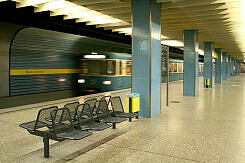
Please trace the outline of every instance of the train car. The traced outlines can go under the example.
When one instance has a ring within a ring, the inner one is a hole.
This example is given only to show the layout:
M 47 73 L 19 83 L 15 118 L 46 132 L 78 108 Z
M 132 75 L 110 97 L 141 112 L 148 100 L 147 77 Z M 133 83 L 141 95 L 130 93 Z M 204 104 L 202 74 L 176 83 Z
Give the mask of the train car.
M 80 61 L 81 69 L 81 73 L 78 80 L 80 91 L 88 93 L 103 92 L 126 89 L 131 87 L 132 63 L 131 54 L 124 53 L 102 52 L 98 53 L 94 52 L 88 52 L 83 54 Z M 169 64 L 169 81 L 174 81 L 183 80 L 183 75 L 184 69 L 183 64 L 183 60 L 176 60 L 170 59 Z M 199 75 L 201 76 L 203 73 L 203 63 L 199 63 Z M 166 81 L 161 81 L 164 82 Z
M 170 82 L 173 81 L 183 80 L 184 67 L 183 60 L 176 60 L 170 59 L 169 64 L 169 80 Z M 199 76 L 203 76 L 204 66 L 205 65 L 201 62 L 199 62 Z
M 111 91 L 130 88 L 131 86 L 132 64 L 131 54 L 123 53 L 101 52 L 99 53 L 92 52 L 88 52 L 90 53 L 85 53 L 82 55 L 82 59 L 80 60 L 81 70 L 82 71 L 79 77 L 78 81 L 81 93 L 82 92 L 91 93 L 98 92 L 102 92 Z

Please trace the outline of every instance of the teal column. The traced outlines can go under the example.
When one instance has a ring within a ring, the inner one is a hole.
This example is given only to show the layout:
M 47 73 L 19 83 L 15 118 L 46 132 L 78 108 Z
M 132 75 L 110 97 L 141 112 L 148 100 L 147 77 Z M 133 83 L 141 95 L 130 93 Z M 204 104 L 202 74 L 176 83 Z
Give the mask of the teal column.
M 160 3 L 157 3 L 156 0 L 132 0 L 132 23 L 133 27 L 132 44 L 132 52 L 133 56 L 132 59 L 133 63 L 132 68 L 132 92 L 140 94 L 140 110 L 139 114 L 140 116 L 149 118 L 155 115 L 160 114 L 161 92 L 161 8 Z
M 238 75 L 238 62 L 239 61 L 235 60 L 235 74 Z
M 222 52 L 222 80 L 227 80 L 227 53 L 226 52 Z
M 238 67 L 239 65 L 238 70 L 239 75 L 240 75 L 241 71 L 241 65 L 238 61 Z
M 231 75 L 231 71 L 229 70 L 231 70 L 230 66 L 231 68 L 230 64 L 231 66 L 230 59 L 230 55 L 228 55 L 227 69 L 227 78 L 230 79 Z
M 234 59 L 234 73 L 235 77 L 237 74 L 237 70 L 236 59 Z
M 207 88 L 212 88 L 213 82 L 213 58 L 214 50 L 214 46 L 213 42 L 204 42 L 204 87 Z M 209 80 L 209 85 L 207 85 L 207 80 Z
M 221 48 L 215 48 L 215 51 L 217 54 L 215 62 L 215 83 L 221 83 L 222 81 L 222 55 Z
M 198 40 L 198 31 L 196 30 L 185 30 L 184 33 L 184 96 L 198 96 L 199 85 L 198 78 L 199 73 L 198 64 L 198 45 L 199 47 Z
M 232 56 L 231 58 L 231 74 L 233 77 L 234 73 L 234 60 Z

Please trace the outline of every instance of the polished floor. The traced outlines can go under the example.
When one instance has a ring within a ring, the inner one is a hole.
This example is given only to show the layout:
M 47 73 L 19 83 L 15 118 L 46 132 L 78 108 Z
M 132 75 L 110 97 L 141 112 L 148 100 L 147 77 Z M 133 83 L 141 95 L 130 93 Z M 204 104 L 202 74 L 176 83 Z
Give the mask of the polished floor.
M 143 162 L 149 163 L 166 162 L 207 162 L 234 163 L 245 162 L 245 74 L 242 74 L 215 86 L 213 89 L 206 89 L 202 87 L 202 82 L 200 82 L 200 94 L 196 97 L 183 97 L 183 81 L 171 83 L 169 91 L 170 95 L 170 102 L 168 107 L 165 106 L 165 85 L 162 85 L 162 110 L 161 114 L 150 119 L 141 118 L 132 122 L 124 122 L 118 125 L 117 130 L 109 129 L 100 132 L 96 132 L 91 136 L 79 141 L 67 141 L 59 142 L 51 141 L 50 152 L 51 157 L 47 159 L 43 158 L 43 144 L 41 138 L 29 134 L 23 129 L 18 126 L 20 123 L 33 120 L 39 108 L 55 104 L 61 106 L 65 103 L 75 100 L 83 101 L 85 98 L 74 98 L 14 108 L 4 110 L 0 110 L 0 162 L 100 162 L 127 162 L 134 162 L 132 163 Z M 120 93 L 116 92 L 111 95 L 121 95 L 125 101 L 125 95 L 129 90 Z M 13 109 L 19 111 L 11 112 Z M 102 94 L 95 96 L 101 96 Z

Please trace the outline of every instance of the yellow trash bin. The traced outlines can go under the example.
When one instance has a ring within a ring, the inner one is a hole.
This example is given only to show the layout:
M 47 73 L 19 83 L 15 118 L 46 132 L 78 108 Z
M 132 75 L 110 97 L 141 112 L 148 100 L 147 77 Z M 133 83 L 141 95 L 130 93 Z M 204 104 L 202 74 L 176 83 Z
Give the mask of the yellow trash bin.
M 140 111 L 140 95 L 137 93 L 130 93 L 132 94 L 127 94 L 127 107 L 126 112 L 132 113 L 136 113 Z
M 210 79 L 205 79 L 205 86 L 207 89 L 210 85 Z

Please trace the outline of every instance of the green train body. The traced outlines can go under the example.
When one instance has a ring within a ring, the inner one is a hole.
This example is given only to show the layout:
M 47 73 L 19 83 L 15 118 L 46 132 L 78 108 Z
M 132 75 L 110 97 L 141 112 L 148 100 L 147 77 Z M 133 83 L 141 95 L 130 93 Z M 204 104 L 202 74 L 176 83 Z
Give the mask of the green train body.
M 106 92 L 118 90 L 131 88 L 132 69 L 132 65 L 131 54 L 121 53 L 104 52 L 98 53 L 91 52 L 83 55 L 81 61 L 80 59 L 81 65 L 81 69 L 82 73 L 80 74 L 78 79 L 79 87 L 81 92 L 93 93 L 98 92 Z M 174 81 L 183 80 L 183 60 L 174 60 L 170 59 L 169 64 L 169 81 Z M 199 63 L 199 75 L 202 76 L 203 74 L 203 63 Z M 166 82 L 164 78 L 162 78 L 162 83 Z

